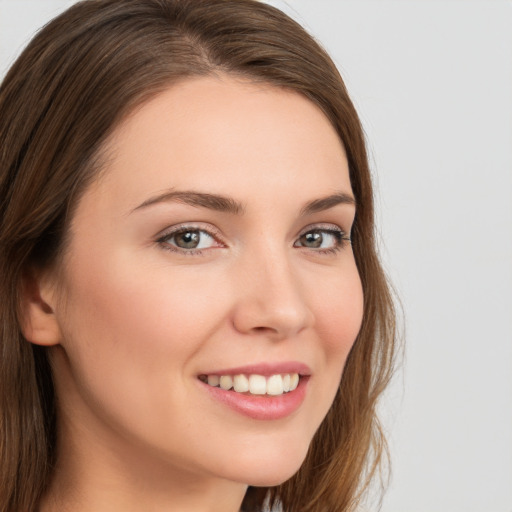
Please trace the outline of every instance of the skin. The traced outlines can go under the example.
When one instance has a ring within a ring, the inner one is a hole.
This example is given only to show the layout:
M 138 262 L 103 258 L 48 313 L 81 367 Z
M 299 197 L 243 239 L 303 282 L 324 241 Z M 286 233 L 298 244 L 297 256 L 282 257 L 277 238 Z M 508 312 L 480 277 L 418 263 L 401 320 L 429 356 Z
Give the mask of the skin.
M 312 437 L 332 404 L 346 358 L 361 326 L 363 294 L 351 246 L 323 230 L 321 248 L 304 245 L 304 232 L 316 229 L 338 229 L 349 235 L 355 212 L 354 204 L 340 203 L 318 212 L 300 214 L 306 203 L 337 193 L 352 196 L 345 151 L 329 121 L 315 105 L 299 94 L 223 75 L 189 80 L 170 87 L 124 120 L 107 143 L 109 159 L 104 173 L 82 196 L 70 226 L 70 241 L 58 272 L 43 273 L 30 295 L 25 333 L 32 342 L 50 346 L 59 406 L 59 457 L 54 479 L 40 510 L 107 511 L 238 511 L 247 485 L 277 485 L 292 476 L 300 467 Z M 211 370 L 267 362 L 297 361 L 307 364 L 312 372 L 303 404 L 287 418 L 265 421 L 249 418 L 212 399 L 196 377 Z M 138 206 L 169 190 L 206 192 L 231 198 L 240 205 L 240 213 L 220 211 L 174 199 Z M 176 247 L 177 238 L 162 238 L 172 227 L 184 225 L 213 234 L 210 238 L 201 233 L 201 252 Z

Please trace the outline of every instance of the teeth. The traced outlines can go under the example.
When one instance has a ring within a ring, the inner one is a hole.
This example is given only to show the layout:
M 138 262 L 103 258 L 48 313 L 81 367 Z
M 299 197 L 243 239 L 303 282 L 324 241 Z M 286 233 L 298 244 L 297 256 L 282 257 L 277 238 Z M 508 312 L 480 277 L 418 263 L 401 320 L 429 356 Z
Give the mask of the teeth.
M 234 378 L 234 389 L 236 392 L 240 392 L 240 393 L 249 391 L 250 387 L 248 378 L 244 375 L 236 375 Z
M 298 385 L 299 381 L 299 377 L 297 373 L 293 373 L 295 374 L 290 374 L 290 391 L 292 391 L 296 389 Z
M 278 396 L 296 389 L 299 382 L 299 376 L 296 372 L 289 374 L 278 374 L 267 377 L 260 375 L 253 374 L 248 376 L 241 374 L 233 376 L 227 375 L 218 376 L 218 375 L 201 376 L 201 380 L 206 382 L 211 386 L 227 390 L 233 389 L 235 392 L 244 393 L 248 392 L 254 395 L 265 395 Z
M 279 395 L 283 394 L 284 389 L 283 388 L 283 379 L 281 375 L 274 375 L 268 378 L 266 389 L 267 394 L 272 395 Z
M 266 394 L 266 377 L 259 375 L 250 375 L 249 380 L 249 390 L 251 394 L 260 395 Z
M 233 385 L 233 381 L 231 376 L 227 375 L 228 376 L 221 376 L 220 379 L 220 387 L 225 390 L 227 390 L 231 389 Z
M 207 381 L 210 386 L 215 386 L 213 387 L 219 386 L 220 381 L 220 377 L 216 375 L 210 375 L 212 376 L 208 376 Z
M 291 379 L 289 374 L 285 374 L 283 377 L 283 391 L 286 392 L 290 391 L 290 381 Z

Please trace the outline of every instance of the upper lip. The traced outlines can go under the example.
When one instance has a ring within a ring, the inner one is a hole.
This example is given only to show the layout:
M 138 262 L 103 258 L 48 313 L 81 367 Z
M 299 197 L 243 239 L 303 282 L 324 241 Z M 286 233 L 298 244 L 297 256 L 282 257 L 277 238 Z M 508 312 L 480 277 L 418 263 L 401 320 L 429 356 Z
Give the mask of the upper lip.
M 303 363 L 294 361 L 287 361 L 283 362 L 266 362 L 234 367 L 211 370 L 201 373 L 201 375 L 233 375 L 244 374 L 248 375 L 255 374 L 265 376 L 269 376 L 278 374 L 297 373 L 304 376 L 311 375 L 312 372 L 309 366 Z

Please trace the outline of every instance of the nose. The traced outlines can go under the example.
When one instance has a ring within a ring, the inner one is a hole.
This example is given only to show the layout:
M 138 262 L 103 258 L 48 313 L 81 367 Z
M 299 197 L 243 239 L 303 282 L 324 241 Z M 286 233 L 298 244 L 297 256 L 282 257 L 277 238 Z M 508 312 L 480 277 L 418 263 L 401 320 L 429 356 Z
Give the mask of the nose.
M 270 255 L 258 256 L 254 255 L 250 262 L 240 266 L 237 276 L 237 299 L 233 314 L 233 323 L 236 330 L 245 334 L 259 334 L 274 340 L 284 339 L 293 337 L 314 324 L 314 315 L 307 301 L 306 292 L 299 278 L 287 258 L 282 255 Z

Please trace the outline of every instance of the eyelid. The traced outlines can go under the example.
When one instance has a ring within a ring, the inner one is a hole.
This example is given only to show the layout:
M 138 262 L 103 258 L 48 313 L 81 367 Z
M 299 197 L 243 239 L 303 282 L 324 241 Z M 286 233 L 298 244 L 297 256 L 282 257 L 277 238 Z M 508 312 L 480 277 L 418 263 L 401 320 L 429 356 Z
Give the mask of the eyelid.
M 220 246 L 201 249 L 183 249 L 168 243 L 165 240 L 178 233 L 189 230 L 203 231 L 222 247 L 228 246 L 221 231 L 213 225 L 200 222 L 185 222 L 168 227 L 155 236 L 155 242 L 161 245 L 164 249 L 186 255 L 201 255 L 203 251 L 207 251 L 213 248 L 217 248 Z M 350 233 L 346 231 L 340 226 L 333 223 L 319 223 L 306 226 L 297 234 L 294 242 L 294 246 L 298 239 L 309 232 L 316 231 L 321 231 L 340 234 L 342 240 L 346 242 L 351 242 Z M 321 249 L 315 252 L 322 252 Z M 330 249 L 325 251 L 330 252 Z
M 222 234 L 219 229 L 210 224 L 199 222 L 183 222 L 166 228 L 156 235 L 156 239 L 157 238 L 167 237 L 175 233 L 188 230 L 197 230 L 203 231 L 207 233 L 211 236 L 218 239 L 224 238 Z
M 348 231 L 344 229 L 340 226 L 336 224 L 330 223 L 321 223 L 317 224 L 313 224 L 309 225 L 304 228 L 298 233 L 297 238 L 299 238 L 305 234 L 312 231 L 324 231 L 337 232 L 342 234 L 345 239 L 350 240 L 350 234 L 351 236 L 350 230 Z
M 351 245 L 350 233 L 348 233 L 340 226 L 336 224 L 330 224 L 321 223 L 319 224 L 312 224 L 301 230 L 294 241 L 293 246 L 299 250 L 304 250 L 311 254 L 317 255 L 322 257 L 327 256 L 332 256 L 340 252 L 347 244 Z M 335 244 L 331 247 L 308 247 L 299 242 L 304 235 L 314 232 L 322 232 L 336 239 Z
M 168 227 L 155 236 L 156 242 L 162 245 L 166 245 L 165 249 L 185 254 L 199 254 L 203 251 L 210 249 L 195 249 L 185 250 L 178 247 L 175 247 L 170 244 L 165 244 L 165 240 L 178 233 L 189 230 L 190 231 L 202 231 L 215 240 L 221 247 L 226 247 L 227 243 L 224 241 L 224 237 L 218 228 L 210 224 L 206 224 L 199 222 L 186 222 Z

